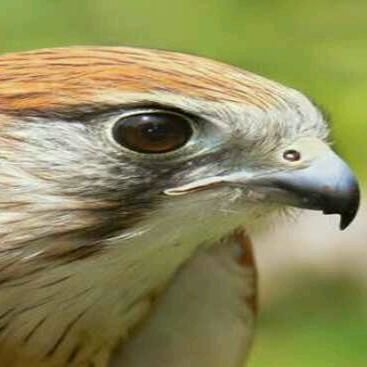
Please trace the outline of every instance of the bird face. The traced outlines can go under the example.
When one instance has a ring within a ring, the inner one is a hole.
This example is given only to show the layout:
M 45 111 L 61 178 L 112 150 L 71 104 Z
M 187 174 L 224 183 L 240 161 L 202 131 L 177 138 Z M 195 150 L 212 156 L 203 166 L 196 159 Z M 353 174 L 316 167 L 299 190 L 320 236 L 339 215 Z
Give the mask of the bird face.
M 16 310 L 21 306 L 33 312 L 30 303 L 45 305 L 45 311 L 33 313 L 26 319 L 38 329 L 48 324 L 47 316 L 38 321 L 39 315 L 59 315 L 50 328 L 57 334 L 36 341 L 39 355 L 53 355 L 59 347 L 58 327 L 68 329 L 75 315 L 84 315 L 75 320 L 80 330 L 72 332 L 76 339 L 88 329 L 90 341 L 98 337 L 91 331 L 99 321 L 101 340 L 89 343 L 97 346 L 107 341 L 111 347 L 141 315 L 130 314 L 131 306 L 148 294 L 164 286 L 175 271 L 199 247 L 221 237 L 239 226 L 248 227 L 270 213 L 289 205 L 340 214 L 342 229 L 352 221 L 358 208 L 359 192 L 355 178 L 347 166 L 326 144 L 328 129 L 321 113 L 308 99 L 298 92 L 237 68 L 197 57 L 164 51 L 123 48 L 68 48 L 6 55 L 0 58 L 0 230 L 1 248 L 0 265 L 5 269 L 0 278 L 0 284 L 12 284 L 12 288 L 0 288 L 4 305 Z M 60 304 L 71 297 L 79 299 L 67 312 L 60 314 Z M 11 325 L 19 334 L 23 325 L 19 316 Z M 34 330 L 25 330 L 24 338 L 34 338 Z M 56 290 L 54 298 L 50 298 L 49 287 Z
M 9 196 L 24 209 L 9 208 L 18 223 L 18 236 L 10 235 L 4 243 L 19 243 L 51 235 L 78 234 L 81 242 L 97 242 L 120 234 L 146 219 L 160 218 L 162 230 L 189 233 L 195 228 L 200 232 L 204 224 L 213 234 L 213 223 L 225 232 L 235 226 L 249 222 L 275 208 L 288 204 L 342 214 L 342 227 L 347 226 L 354 216 L 358 205 L 358 189 L 352 174 L 347 167 L 326 145 L 327 127 L 322 115 L 314 105 L 298 92 L 262 78 L 226 65 L 192 56 L 160 51 L 120 48 L 72 48 L 4 56 L 1 61 L 3 79 L 0 91 L 0 110 L 2 114 L 3 178 L 2 196 Z M 50 226 L 46 227 L 33 222 L 46 218 Z

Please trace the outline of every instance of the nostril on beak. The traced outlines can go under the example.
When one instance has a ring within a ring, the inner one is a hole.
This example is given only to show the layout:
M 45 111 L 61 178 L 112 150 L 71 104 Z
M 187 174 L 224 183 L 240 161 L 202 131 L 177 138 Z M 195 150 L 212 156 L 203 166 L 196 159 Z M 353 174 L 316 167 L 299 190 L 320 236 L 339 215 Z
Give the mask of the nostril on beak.
M 339 214 L 341 218 L 340 223 L 340 229 L 343 230 L 348 227 L 355 217 L 359 207 L 360 195 L 360 191 L 357 179 L 346 163 L 330 150 L 328 153 L 314 160 L 308 167 L 271 174 L 259 180 L 255 185 L 277 190 L 270 194 L 269 198 L 282 203 L 302 208 L 322 211 L 325 214 Z M 297 158 L 297 153 L 288 151 L 290 159 Z

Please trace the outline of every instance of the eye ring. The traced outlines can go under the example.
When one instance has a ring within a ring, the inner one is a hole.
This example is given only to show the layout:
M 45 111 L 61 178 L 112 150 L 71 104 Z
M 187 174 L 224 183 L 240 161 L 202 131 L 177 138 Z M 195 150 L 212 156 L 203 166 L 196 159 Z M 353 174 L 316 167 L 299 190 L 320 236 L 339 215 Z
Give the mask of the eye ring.
M 137 153 L 150 154 L 160 154 L 174 152 L 188 144 L 194 133 L 194 124 L 192 118 L 184 114 L 167 110 L 140 110 L 119 117 L 113 124 L 111 130 L 111 136 L 115 143 L 121 147 Z
M 298 150 L 294 149 L 289 149 L 285 151 L 284 150 L 283 157 L 284 159 L 290 162 L 296 162 L 300 160 L 301 160 L 301 154 Z

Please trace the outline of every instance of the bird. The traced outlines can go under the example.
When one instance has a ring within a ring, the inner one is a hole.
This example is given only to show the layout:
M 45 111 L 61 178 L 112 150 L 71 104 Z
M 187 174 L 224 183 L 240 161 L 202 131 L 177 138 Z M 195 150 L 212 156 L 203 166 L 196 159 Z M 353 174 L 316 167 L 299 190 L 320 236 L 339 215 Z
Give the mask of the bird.
M 351 169 L 331 148 L 327 118 L 318 106 L 301 92 L 234 66 L 199 56 L 164 50 L 124 47 L 75 46 L 4 54 L 0 59 L 0 365 L 10 367 L 242 367 L 247 360 L 255 329 L 257 309 L 257 272 L 251 235 L 256 228 L 266 231 L 289 212 L 302 208 L 340 215 L 340 228 L 344 229 L 354 220 L 360 203 L 358 181 Z

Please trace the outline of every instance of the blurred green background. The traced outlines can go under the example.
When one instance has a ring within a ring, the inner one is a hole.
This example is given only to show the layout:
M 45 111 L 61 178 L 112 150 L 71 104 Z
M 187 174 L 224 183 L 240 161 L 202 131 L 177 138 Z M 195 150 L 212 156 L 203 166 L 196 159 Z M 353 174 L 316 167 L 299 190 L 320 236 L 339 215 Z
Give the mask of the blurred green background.
M 332 122 L 333 138 L 337 148 L 350 163 L 365 183 L 367 178 L 367 0 L 312 0 L 304 1 L 276 0 L 192 0 L 180 1 L 158 0 L 63 0 L 0 0 L 0 49 L 2 53 L 20 50 L 70 45 L 130 45 L 169 49 L 194 53 L 232 63 L 299 89 L 310 96 L 329 113 Z M 298 274 L 290 273 L 289 277 L 297 279 L 281 297 L 265 299 L 259 323 L 259 332 L 250 367 L 290 366 L 295 367 L 363 367 L 367 366 L 367 308 L 366 289 L 357 278 L 338 274 L 311 275 L 306 270 Z

